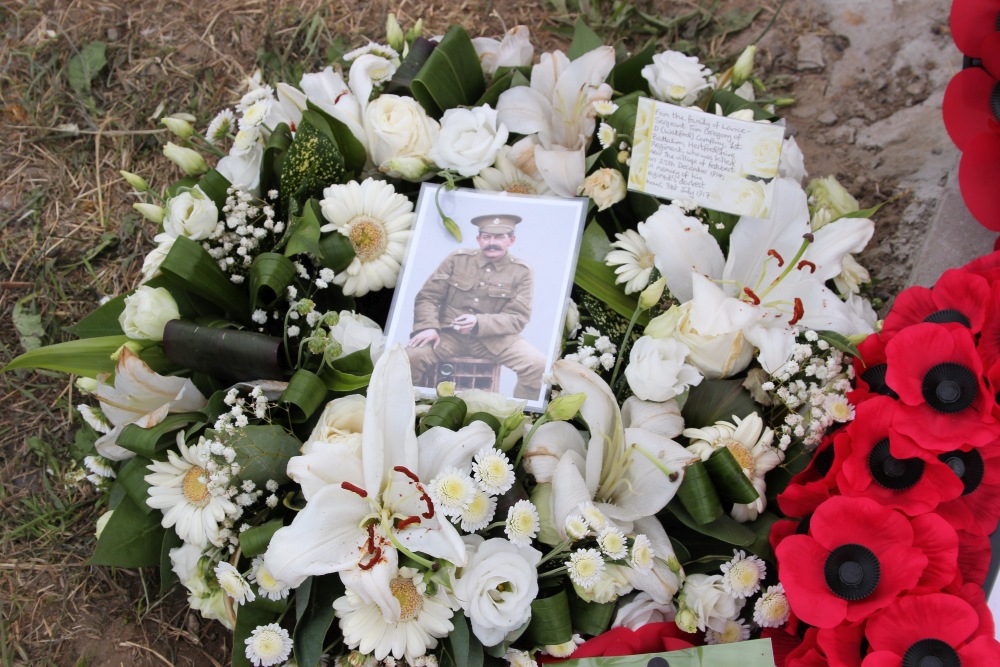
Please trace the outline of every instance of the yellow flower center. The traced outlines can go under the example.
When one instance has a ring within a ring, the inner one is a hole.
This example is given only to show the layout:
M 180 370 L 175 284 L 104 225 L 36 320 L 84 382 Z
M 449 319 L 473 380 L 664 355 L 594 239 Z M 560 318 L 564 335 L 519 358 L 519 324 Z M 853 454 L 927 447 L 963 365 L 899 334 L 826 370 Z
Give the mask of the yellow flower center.
M 751 451 L 742 443 L 736 440 L 728 439 L 722 443 L 728 448 L 747 476 L 752 478 L 756 470 L 756 464 L 755 459 Z
M 209 491 L 207 485 L 204 480 L 208 477 L 206 472 L 201 466 L 192 466 L 184 475 L 182 483 L 182 491 L 185 498 L 189 503 L 198 507 L 203 507 L 208 503 L 209 497 Z
M 365 263 L 381 256 L 388 244 L 388 236 L 384 227 L 381 222 L 371 217 L 362 215 L 354 218 L 350 223 L 349 239 L 358 258 Z
M 390 591 L 400 604 L 401 612 L 400 621 L 408 621 L 415 617 L 422 607 L 423 599 L 412 580 L 408 578 L 400 577 L 390 581 Z
M 506 192 L 518 194 L 537 194 L 536 188 L 531 184 L 524 181 L 519 180 L 508 183 L 504 188 Z
M 740 561 L 732 566 L 727 574 L 735 585 L 736 584 L 735 588 L 746 590 L 751 588 L 758 583 L 760 577 L 759 570 L 747 561 Z

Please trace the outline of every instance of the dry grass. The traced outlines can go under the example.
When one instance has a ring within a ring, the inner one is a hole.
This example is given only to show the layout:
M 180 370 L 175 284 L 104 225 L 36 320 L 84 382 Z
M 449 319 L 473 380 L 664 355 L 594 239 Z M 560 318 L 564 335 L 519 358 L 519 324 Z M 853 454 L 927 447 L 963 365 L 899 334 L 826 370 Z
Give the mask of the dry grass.
M 537 48 L 565 47 L 567 39 L 541 26 L 568 26 L 545 2 L 503 3 L 475 0 L 332 3 L 325 0 L 219 0 L 209 3 L 163 0 L 8 0 L 0 8 L 0 247 L 0 367 L 24 350 L 10 316 L 17 304 L 39 314 L 49 343 L 68 339 L 62 329 L 93 309 L 102 296 L 120 294 L 132 287 L 156 229 L 131 209 L 132 197 L 118 170 L 133 171 L 160 188 L 181 175 L 159 152 L 167 138 L 156 118 L 178 111 L 195 113 L 202 128 L 218 110 L 238 99 L 246 79 L 261 61 L 286 71 L 264 73 L 270 81 L 298 66 L 308 71 L 325 65 L 329 47 L 351 47 L 383 35 L 385 13 L 394 10 L 405 28 L 421 17 L 432 35 L 460 22 L 474 35 L 496 35 L 519 22 L 531 26 Z M 227 663 L 229 636 L 218 624 L 201 622 L 177 589 L 160 601 L 153 573 L 89 567 L 94 519 L 103 511 L 103 499 L 88 484 L 72 482 L 73 407 L 80 399 L 69 378 L 54 374 L 15 371 L 0 379 L 0 665 L 210 665 Z M 90 43 L 105 41 L 107 65 L 93 78 L 91 94 L 74 92 L 66 76 L 70 60 Z M 690 11 L 698 2 L 644 2 L 646 12 Z M 712 42 L 709 51 L 718 56 L 720 43 Z

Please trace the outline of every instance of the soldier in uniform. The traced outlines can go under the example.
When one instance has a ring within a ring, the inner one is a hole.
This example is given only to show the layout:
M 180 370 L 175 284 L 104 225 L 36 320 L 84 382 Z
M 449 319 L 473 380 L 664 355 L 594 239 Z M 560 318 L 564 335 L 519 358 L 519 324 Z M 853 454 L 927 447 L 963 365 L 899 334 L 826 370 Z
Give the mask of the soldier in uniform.
M 424 373 L 441 361 L 466 356 L 495 360 L 516 373 L 518 379 L 514 394 L 516 398 L 539 399 L 546 357 L 520 335 L 531 316 L 532 288 L 532 268 L 507 251 L 515 241 L 515 227 L 522 219 L 514 215 L 482 215 L 470 220 L 478 229 L 478 249 L 460 249 L 449 255 L 428 279 L 415 298 L 414 328 L 406 349 L 410 362 L 414 383 L 421 386 Z

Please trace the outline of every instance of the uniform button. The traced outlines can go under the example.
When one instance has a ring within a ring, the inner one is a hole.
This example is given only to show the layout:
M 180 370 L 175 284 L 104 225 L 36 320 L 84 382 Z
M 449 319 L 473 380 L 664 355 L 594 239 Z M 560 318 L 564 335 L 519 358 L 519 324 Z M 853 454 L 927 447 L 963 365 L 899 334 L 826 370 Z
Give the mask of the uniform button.
M 491 272 L 492 269 L 491 268 L 487 268 L 486 271 L 487 272 Z
M 479 298 L 477 296 L 475 299 L 474 297 L 474 302 L 479 302 Z
M 482 286 L 485 285 L 485 282 L 480 281 L 482 282 L 478 283 Z
M 498 283 L 498 286 L 502 287 L 502 283 Z

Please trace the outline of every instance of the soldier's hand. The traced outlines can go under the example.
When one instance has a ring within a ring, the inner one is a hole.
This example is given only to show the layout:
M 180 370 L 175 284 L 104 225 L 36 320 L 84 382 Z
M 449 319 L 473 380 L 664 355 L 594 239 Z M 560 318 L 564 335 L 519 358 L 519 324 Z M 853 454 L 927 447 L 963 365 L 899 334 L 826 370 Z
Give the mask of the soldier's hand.
M 462 334 L 470 334 L 475 328 L 478 323 L 477 316 L 472 314 L 463 314 L 453 320 L 452 327 Z
M 436 349 L 440 342 L 440 337 L 438 331 L 435 329 L 426 329 L 419 332 L 410 339 L 407 344 L 410 347 L 422 347 L 430 345 L 432 348 Z

